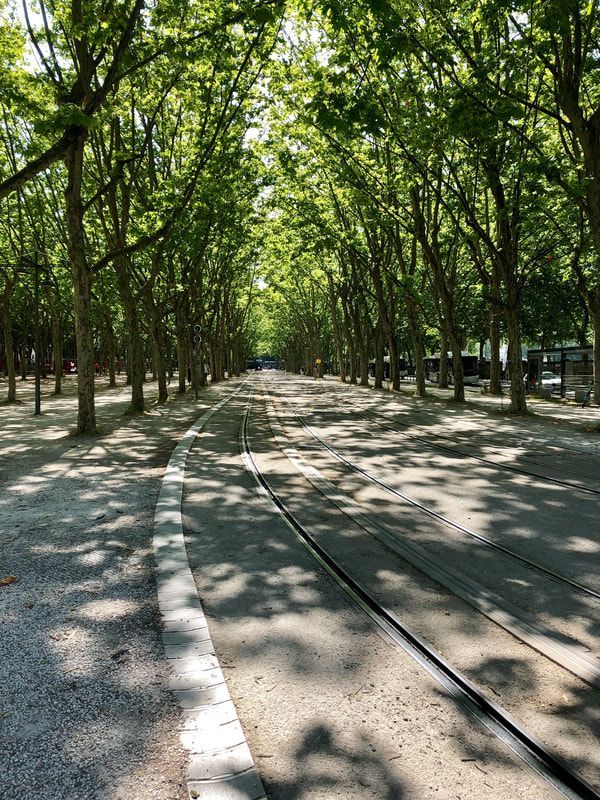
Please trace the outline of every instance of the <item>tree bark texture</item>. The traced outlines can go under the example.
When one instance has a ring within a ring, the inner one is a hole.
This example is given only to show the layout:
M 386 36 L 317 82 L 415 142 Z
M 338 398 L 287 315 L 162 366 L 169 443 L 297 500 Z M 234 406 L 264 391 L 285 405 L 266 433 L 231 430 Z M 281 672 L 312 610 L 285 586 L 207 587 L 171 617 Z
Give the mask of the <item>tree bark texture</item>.
M 521 344 L 518 313 L 513 309 L 509 309 L 506 314 L 507 322 L 508 344 L 508 360 L 510 376 L 511 392 L 511 397 L 510 412 L 516 414 L 527 414 L 527 407 L 524 382 L 523 377 Z
M 75 329 L 76 335 L 78 388 L 78 407 L 77 432 L 81 434 L 88 433 L 96 433 L 96 420 L 94 400 L 94 346 L 92 322 L 92 273 L 86 260 L 83 220 L 84 211 L 81 196 L 85 134 L 83 130 L 67 151 L 67 186 L 65 192 L 68 251 L 73 281 Z
M 502 395 L 501 380 L 500 343 L 500 322 L 498 313 L 492 308 L 490 319 L 489 333 L 490 343 L 490 393 L 493 395 Z
M 2 300 L 2 324 L 6 364 L 6 370 L 8 382 L 7 403 L 16 403 L 16 373 L 15 366 L 14 349 L 12 333 L 12 316 L 11 312 L 10 299 L 12 291 L 12 286 L 7 284 L 3 293 Z

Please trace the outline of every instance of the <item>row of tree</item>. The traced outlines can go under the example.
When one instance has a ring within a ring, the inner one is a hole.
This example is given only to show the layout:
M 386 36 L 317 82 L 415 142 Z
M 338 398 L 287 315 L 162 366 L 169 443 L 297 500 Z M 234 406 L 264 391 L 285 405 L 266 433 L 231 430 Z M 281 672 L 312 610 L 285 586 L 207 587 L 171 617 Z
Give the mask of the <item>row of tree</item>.
M 143 408 L 144 363 L 150 349 L 164 400 L 169 358 L 176 353 L 182 391 L 190 362 L 193 325 L 198 324 L 209 347 L 214 379 L 240 369 L 257 330 L 269 331 L 269 349 L 286 357 L 290 365 L 315 362 L 334 349 L 343 374 L 349 363 L 350 379 L 365 381 L 369 360 L 375 356 L 379 383 L 385 352 L 390 356 L 393 386 L 399 386 L 398 357 L 404 351 L 416 364 L 417 392 L 425 393 L 423 358 L 430 345 L 453 352 L 454 397 L 464 399 L 461 352 L 468 340 L 491 341 L 491 391 L 500 392 L 500 345 L 508 341 L 512 411 L 527 411 L 520 356 L 523 337 L 543 336 L 543 343 L 594 337 L 595 397 L 600 398 L 600 48 L 597 4 L 564 0 L 352 0 L 295 1 L 212 0 L 144 5 L 144 0 L 63 4 L 41 0 L 35 14 L 25 2 L 20 19 L 3 9 L 0 19 L 0 284 L 10 400 L 16 395 L 13 352 L 24 343 L 32 315 L 26 296 L 36 272 L 45 278 L 42 296 L 56 355 L 72 319 L 78 372 L 79 431 L 94 431 L 94 363 L 105 350 L 112 364 L 122 325 L 134 411 Z M 252 304 L 260 278 L 266 282 L 261 304 Z
M 415 358 L 418 394 L 425 393 L 423 357 L 430 345 L 453 354 L 454 398 L 464 399 L 461 354 L 467 341 L 491 341 L 491 392 L 500 393 L 500 345 L 507 340 L 512 411 L 526 412 L 521 344 L 539 338 L 546 346 L 572 339 L 586 344 L 589 322 L 594 339 L 595 397 L 600 400 L 600 136 L 599 32 L 597 6 L 568 0 L 521 3 L 440 0 L 348 3 L 332 0 L 319 12 L 290 22 L 268 85 L 274 97 L 265 147 L 274 179 L 271 255 L 265 255 L 272 290 L 268 303 L 279 307 L 278 345 L 290 364 L 323 362 L 323 354 L 336 350 L 343 377 L 347 360 L 356 379 L 366 382 L 368 360 L 375 357 L 380 381 L 384 350 L 390 357 L 393 385 L 397 387 L 400 350 Z
M 142 0 L 114 3 L 73 1 L 69 4 L 42 1 L 34 10 L 24 2 L 21 20 L 5 6 L 0 22 L 0 99 L 3 114 L 0 124 L 0 222 L 2 321 L 9 401 L 16 400 L 15 352 L 27 349 L 28 333 L 39 310 L 29 304 L 35 286 L 41 285 L 42 333 L 45 309 L 51 321 L 53 361 L 62 366 L 63 342 L 73 327 L 78 385 L 78 432 L 95 432 L 94 364 L 105 355 L 112 370 L 118 355 L 126 356 L 133 412 L 142 410 L 146 357 L 150 348 L 159 384 L 159 402 L 167 398 L 168 355 L 175 350 L 182 392 L 190 365 L 209 359 L 213 382 L 244 367 L 256 258 L 256 200 L 260 187 L 259 164 L 246 143 L 246 132 L 261 101 L 256 86 L 278 33 L 278 3 L 225 2 L 146 5 Z M 125 327 L 125 353 L 118 353 L 118 327 Z M 200 326 L 201 344 L 192 351 L 194 326 Z

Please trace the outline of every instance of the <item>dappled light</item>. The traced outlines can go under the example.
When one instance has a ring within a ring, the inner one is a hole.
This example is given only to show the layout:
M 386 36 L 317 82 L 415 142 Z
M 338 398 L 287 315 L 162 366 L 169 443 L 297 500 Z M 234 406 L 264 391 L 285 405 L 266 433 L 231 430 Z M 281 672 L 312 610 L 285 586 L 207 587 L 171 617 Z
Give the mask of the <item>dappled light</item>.
M 595 2 L 423 0 L 105 2 L 6 0 L 0 10 L 0 796 L 14 800 L 131 800 L 535 800 L 600 796 L 600 81 L 600 18 Z

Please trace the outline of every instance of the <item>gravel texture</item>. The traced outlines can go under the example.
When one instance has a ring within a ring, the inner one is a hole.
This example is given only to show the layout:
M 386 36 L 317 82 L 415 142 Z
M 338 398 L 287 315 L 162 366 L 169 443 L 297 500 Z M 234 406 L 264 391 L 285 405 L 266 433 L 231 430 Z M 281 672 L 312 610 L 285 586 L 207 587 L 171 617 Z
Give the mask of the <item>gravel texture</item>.
M 101 435 L 77 438 L 70 431 L 76 420 L 75 385 L 67 379 L 64 398 L 43 397 L 41 419 L 31 416 L 31 386 L 20 387 L 21 404 L 0 407 L 1 492 L 0 497 L 0 579 L 14 574 L 16 582 L 0 587 L 0 797 L 23 800 L 80 800 L 88 798 L 175 800 L 185 796 L 184 757 L 177 731 L 181 716 L 167 687 L 168 674 L 160 636 L 152 551 L 153 512 L 163 471 L 173 446 L 211 396 L 207 390 L 196 407 L 189 397 L 173 399 L 162 408 L 149 403 L 150 412 L 140 416 L 123 416 L 129 399 L 125 386 L 110 391 L 98 380 L 98 415 Z M 145 388 L 151 400 L 156 388 L 151 384 Z
M 196 405 L 188 395 L 136 417 L 124 416 L 129 396 L 125 386 L 110 390 L 98 379 L 99 437 L 73 437 L 76 414 L 75 382 L 66 378 L 63 398 L 42 397 L 43 417 L 32 417 L 32 384 L 19 385 L 20 404 L 0 407 L 0 579 L 16 576 L 0 588 L 0 798 L 58 800 L 148 798 L 152 800 L 184 800 L 186 756 L 178 740 L 182 717 L 168 688 L 169 674 L 161 642 L 152 551 L 153 514 L 163 472 L 175 443 L 197 417 L 223 393 L 209 389 Z M 552 797 L 552 793 L 449 701 L 414 662 L 384 641 L 323 574 L 255 491 L 238 455 L 237 436 L 244 404 L 240 398 L 222 410 L 195 444 L 189 462 L 185 503 L 188 550 L 218 656 L 270 800 L 318 800 L 380 798 L 387 800 L 485 800 Z M 450 432 L 479 455 L 502 452 L 508 460 L 532 458 L 532 448 L 543 442 L 545 450 L 535 454 L 535 465 L 556 468 L 560 452 L 583 481 L 596 481 L 600 438 L 580 432 L 598 412 L 537 403 L 538 417 L 515 421 L 497 414 L 499 402 L 481 397 L 466 410 L 437 398 L 398 403 L 393 395 L 326 384 L 336 399 L 321 398 L 325 406 L 352 400 L 356 408 L 376 408 L 428 427 L 432 436 Z M 579 714 L 588 730 L 579 746 L 598 731 L 597 708 L 570 684 L 536 673 L 528 685 L 522 644 L 493 661 L 485 653 L 498 642 L 481 622 L 461 617 L 446 633 L 430 612 L 457 605 L 407 573 L 401 577 L 385 554 L 377 553 L 376 586 L 398 611 L 412 609 L 440 648 L 460 649 L 466 632 L 481 640 L 481 649 L 462 647 L 460 665 L 489 688 L 510 689 L 515 707 L 523 696 L 526 718 L 535 721 L 542 712 L 564 721 L 564 739 L 577 740 Z M 322 514 L 306 484 L 273 449 L 266 420 L 255 422 L 252 432 L 265 468 L 272 470 L 295 503 L 332 543 L 340 532 L 327 514 Z M 487 533 L 510 534 L 472 499 L 495 478 L 483 465 L 470 473 L 469 493 L 456 493 L 449 482 L 437 500 L 440 507 L 486 527 Z M 597 577 L 597 541 L 590 502 L 580 502 L 581 527 L 574 526 L 556 553 L 572 552 L 574 569 L 586 567 L 586 579 Z M 452 465 L 404 448 L 413 490 L 427 492 L 427 478 Z M 342 534 L 354 552 L 354 565 L 368 571 L 368 550 L 361 534 L 344 525 Z M 388 514 L 378 493 L 365 491 L 356 498 Z M 393 465 L 378 435 L 372 439 L 381 466 Z M 548 494 L 548 504 L 563 514 L 567 493 Z M 534 487 L 528 487 L 524 507 L 535 505 Z M 571 618 L 582 628 L 586 623 L 587 609 Z M 598 623 L 588 616 L 588 635 L 597 633 Z M 369 467 L 368 451 L 354 453 Z M 591 773 L 598 767 L 589 747 Z M 492 489 L 484 508 L 493 508 Z M 558 606 L 547 607 L 548 622 Z

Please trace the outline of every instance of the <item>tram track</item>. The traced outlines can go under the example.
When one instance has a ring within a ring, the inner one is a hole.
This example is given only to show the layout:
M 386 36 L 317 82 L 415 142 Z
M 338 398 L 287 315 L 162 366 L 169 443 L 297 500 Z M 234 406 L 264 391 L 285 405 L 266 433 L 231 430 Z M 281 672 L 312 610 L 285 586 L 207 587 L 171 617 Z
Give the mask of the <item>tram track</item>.
M 248 428 L 253 398 L 251 394 L 240 428 L 239 441 L 244 463 L 256 482 L 258 492 L 270 502 L 273 508 L 321 566 L 335 582 L 371 619 L 395 643 L 426 669 L 454 700 L 512 750 L 521 760 L 559 793 L 562 797 L 599 799 L 600 795 L 578 772 L 528 732 L 502 708 L 478 689 L 471 681 L 454 668 L 423 639 L 409 629 L 395 613 L 379 603 L 373 595 L 346 572 L 333 556 L 324 549 L 294 515 L 260 470 L 252 450 Z
M 399 420 L 391 419 L 386 415 L 371 408 L 362 406 L 361 411 L 365 415 L 361 418 L 366 422 L 371 421 L 378 427 L 400 436 L 404 436 L 412 441 L 418 441 L 431 447 L 458 457 L 472 459 L 498 470 L 503 470 L 543 480 L 556 485 L 593 495 L 600 495 L 600 490 L 584 484 L 553 477 L 527 468 L 510 465 L 463 450 L 458 442 L 458 447 L 431 441 L 431 439 L 424 436 L 416 436 L 409 432 L 400 431 L 396 428 L 417 429 L 427 434 L 426 428 L 417 424 L 400 422 Z M 578 458 L 585 458 L 590 456 L 589 452 L 566 448 L 562 445 L 552 445 L 563 454 L 567 450 Z M 456 441 L 446 434 L 434 433 L 436 437 L 452 441 Z M 328 393 L 339 400 L 339 391 L 328 388 Z M 540 444 L 532 440 L 530 444 L 534 446 Z M 511 446 L 524 446 L 520 440 L 517 444 Z M 592 475 L 583 476 L 592 480 Z M 384 422 L 377 422 L 378 418 Z
M 540 625 L 534 618 L 458 570 L 431 557 L 427 550 L 416 543 L 410 541 L 372 519 L 363 507 L 341 492 L 315 468 L 307 464 L 297 449 L 291 448 L 276 416 L 275 408 L 267 406 L 267 415 L 275 441 L 284 454 L 313 487 L 367 533 L 397 555 L 518 639 L 588 684 L 600 689 L 600 665 L 595 657 L 579 642 Z
M 600 601 L 600 593 L 592 588 L 558 572 L 503 545 L 495 542 L 482 534 L 469 528 L 446 516 L 404 493 L 396 489 L 346 457 L 320 437 L 306 422 L 303 416 L 297 412 L 290 401 L 286 401 L 289 408 L 309 435 L 334 457 L 349 469 L 358 474 L 368 481 L 439 522 L 494 549 L 532 569 L 595 599 Z
M 375 424 L 381 428 L 422 443 L 435 449 L 465 458 L 472 459 L 498 470 L 503 470 L 540 479 L 553 484 L 571 489 L 579 492 L 600 495 L 600 490 L 575 482 L 552 477 L 532 470 L 503 463 L 465 451 L 459 448 L 434 442 L 422 436 L 416 436 L 411 433 L 396 430 L 393 426 L 408 428 L 416 428 L 423 430 L 420 426 L 409 425 L 395 420 L 390 420 L 376 412 L 370 412 L 370 416 L 374 418 Z M 377 421 L 377 418 L 386 418 L 386 423 Z
M 589 457 L 596 458 L 600 455 L 600 445 L 596 445 L 595 450 L 573 446 L 566 443 L 564 439 L 560 440 L 531 435 L 531 433 L 519 433 L 514 430 L 510 432 L 502 431 L 502 441 L 494 440 L 495 448 L 520 447 L 528 445 L 534 448 L 541 446 L 560 451 L 561 455 L 566 452 L 570 453 L 571 457 L 585 460 Z M 390 405 L 398 400 L 403 403 L 405 409 L 411 413 L 416 413 L 432 417 L 438 422 L 438 414 L 434 411 L 419 406 L 415 407 L 406 396 L 399 392 L 385 398 L 386 404 Z M 487 418 L 495 412 L 468 407 L 469 415 L 479 420 Z M 329 384 L 327 389 L 334 394 L 345 391 L 337 384 Z M 427 430 L 421 425 L 398 423 L 408 427 L 417 427 L 426 432 Z M 448 434 L 435 433 L 438 437 L 453 440 Z M 436 398 L 428 394 L 428 399 L 435 402 Z M 542 416 L 540 420 L 548 421 L 549 418 Z M 490 438 L 486 432 L 486 441 Z M 518 418 L 513 421 L 517 422 Z
M 386 415 L 368 408 L 363 417 L 364 422 L 372 421 L 378 427 L 414 441 L 420 442 L 432 448 L 460 457 L 475 460 L 497 470 L 503 470 L 543 480 L 553 484 L 584 493 L 595 495 L 600 495 L 600 490 L 583 484 L 554 477 L 523 467 L 519 467 L 499 462 L 489 458 L 470 453 L 461 448 L 460 444 L 453 446 L 432 441 L 424 436 L 417 436 L 412 433 L 399 430 L 396 428 L 416 429 L 426 433 L 426 429 L 419 425 L 404 423 L 397 420 L 389 419 Z M 451 436 L 435 433 L 437 437 L 452 441 Z M 590 455 L 573 450 L 579 456 Z M 377 420 L 385 420 L 381 422 Z

